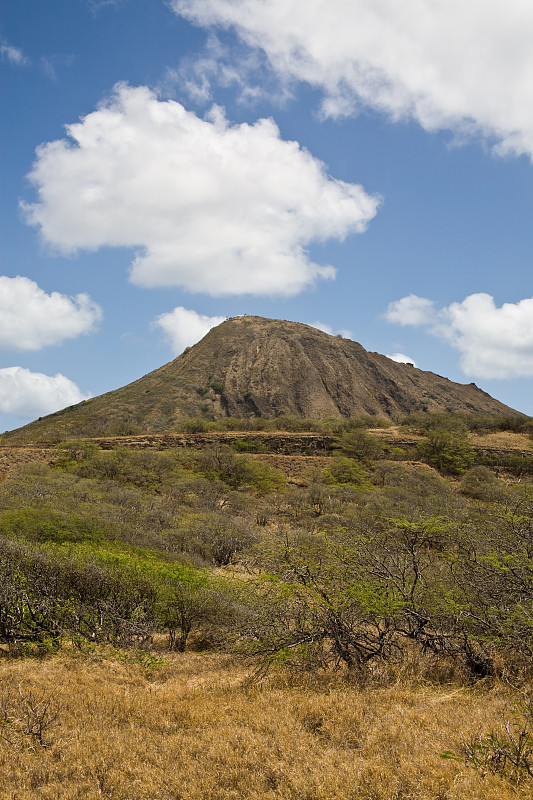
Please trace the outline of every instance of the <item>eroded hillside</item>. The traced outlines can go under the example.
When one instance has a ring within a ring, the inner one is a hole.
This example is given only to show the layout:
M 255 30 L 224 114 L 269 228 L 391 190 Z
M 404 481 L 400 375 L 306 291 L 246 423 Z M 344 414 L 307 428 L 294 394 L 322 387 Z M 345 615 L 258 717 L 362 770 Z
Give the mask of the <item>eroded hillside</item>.
M 287 415 L 303 419 L 343 419 L 365 414 L 378 418 L 395 420 L 416 411 L 483 413 L 498 416 L 521 415 L 494 399 L 473 384 L 458 384 L 438 375 L 395 362 L 383 355 L 368 352 L 357 342 L 333 336 L 301 323 L 245 316 L 231 319 L 214 328 L 198 343 L 171 362 L 129 385 L 58 412 L 5 435 L 5 441 L 59 441 L 66 438 L 129 434 L 176 432 L 186 419 L 214 420 L 227 418 L 272 419 Z

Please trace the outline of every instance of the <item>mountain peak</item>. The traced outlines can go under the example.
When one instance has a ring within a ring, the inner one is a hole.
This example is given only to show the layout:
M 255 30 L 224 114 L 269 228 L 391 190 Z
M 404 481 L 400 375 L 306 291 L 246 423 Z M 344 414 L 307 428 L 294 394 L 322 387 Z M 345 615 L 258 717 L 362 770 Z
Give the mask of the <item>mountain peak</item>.
M 244 315 L 228 319 L 208 332 L 204 338 L 172 361 L 129 385 L 51 415 L 6 435 L 8 440 L 48 438 L 55 429 L 61 437 L 95 436 L 116 433 L 161 433 L 171 431 L 187 418 L 196 417 L 212 420 L 230 416 L 240 418 L 292 416 L 313 419 L 350 417 L 365 414 L 394 420 L 414 411 L 455 412 L 475 412 L 501 416 L 519 413 L 494 399 L 473 384 L 458 384 L 440 376 L 365 350 L 359 343 L 326 333 L 303 323 Z

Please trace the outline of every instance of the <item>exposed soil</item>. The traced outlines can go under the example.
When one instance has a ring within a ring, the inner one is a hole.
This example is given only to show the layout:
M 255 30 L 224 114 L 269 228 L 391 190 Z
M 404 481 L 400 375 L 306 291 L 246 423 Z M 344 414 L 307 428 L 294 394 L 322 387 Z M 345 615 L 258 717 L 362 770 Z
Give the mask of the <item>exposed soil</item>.
M 17 470 L 20 466 L 24 466 L 37 463 L 48 464 L 52 464 L 57 456 L 54 450 L 49 448 L 31 447 L 4 447 L 0 446 L 0 481 L 3 481 L 8 475 Z

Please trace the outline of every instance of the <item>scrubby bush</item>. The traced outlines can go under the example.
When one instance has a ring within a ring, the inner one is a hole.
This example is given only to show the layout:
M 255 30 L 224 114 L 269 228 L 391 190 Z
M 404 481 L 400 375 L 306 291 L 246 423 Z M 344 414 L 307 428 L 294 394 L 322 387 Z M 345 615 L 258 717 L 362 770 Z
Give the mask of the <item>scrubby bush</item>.
M 498 499 L 502 494 L 502 489 L 493 471 L 483 465 L 480 465 L 469 468 L 463 475 L 461 482 L 461 491 L 468 496 L 478 500 L 489 501 Z
M 86 541 L 97 542 L 113 534 L 109 526 L 102 525 L 98 520 L 48 509 L 38 509 L 31 506 L 12 510 L 5 510 L 0 512 L 0 537 L 45 543 L 66 544 Z
M 417 445 L 418 455 L 444 474 L 453 475 L 461 475 L 475 463 L 475 451 L 465 438 L 455 433 L 439 430 L 430 430 L 427 438 Z
M 468 426 L 465 418 L 458 414 L 438 412 L 414 412 L 405 417 L 400 424 L 414 433 L 425 434 L 432 432 L 453 433 L 457 434 L 462 433 L 468 430 Z
M 256 536 L 250 524 L 244 520 L 218 509 L 210 511 L 205 511 L 184 515 L 175 529 L 169 533 L 169 539 L 174 542 L 174 546 L 183 552 L 196 555 L 203 559 L 206 564 L 213 564 L 217 566 L 226 566 L 231 563 L 236 555 L 252 545 L 256 540 Z
M 364 463 L 368 463 L 383 456 L 384 450 L 382 442 L 362 429 L 356 429 L 338 437 L 334 447 L 336 451 L 346 457 L 357 460 Z
M 200 418 L 191 418 L 184 421 L 179 424 L 178 430 L 184 433 L 203 433 L 209 431 L 209 425 L 204 419 Z
M 320 431 L 320 422 L 315 420 L 303 419 L 296 417 L 292 417 L 283 415 L 278 417 L 271 421 L 273 431 L 274 430 L 298 433 L 301 432 L 314 432 Z
M 369 485 L 367 472 L 360 464 L 353 459 L 343 456 L 338 456 L 330 461 L 329 465 L 324 469 L 323 474 L 324 480 L 331 485 L 354 485 L 356 486 Z
M 406 416 L 399 423 L 413 432 L 423 434 L 433 430 L 459 433 L 469 431 L 484 434 L 505 431 L 531 434 L 533 427 L 533 418 L 520 415 L 499 416 L 481 413 L 449 412 L 416 412 Z
M 473 459 L 463 433 L 430 429 L 419 451 L 431 465 L 386 461 L 377 438 L 358 425 L 340 434 L 338 452 L 330 459 L 287 459 L 290 484 L 263 456 L 236 454 L 234 448 L 222 445 L 162 452 L 120 448 L 107 452 L 88 442 L 70 442 L 59 450 L 54 468 L 44 464 L 23 469 L 0 483 L 0 638 L 14 646 L 57 647 L 63 638 L 148 646 L 153 633 L 167 632 L 170 647 L 179 650 L 203 639 L 227 648 L 229 641 L 267 661 L 285 662 L 309 669 L 337 666 L 363 681 L 407 660 L 433 658 L 436 663 L 451 664 L 469 680 L 503 671 L 514 679 L 526 673 L 533 654 L 533 494 L 526 471 L 515 485 L 508 474 L 502 479 Z M 242 434 L 239 442 L 254 443 L 254 435 Z M 218 582 L 221 573 L 232 587 Z
M 74 473 L 80 477 L 115 481 L 124 486 L 134 486 L 146 489 L 153 489 L 159 486 L 174 472 L 178 470 L 177 459 L 170 453 L 151 450 L 137 450 L 124 447 L 119 447 L 113 450 L 101 450 L 93 444 L 70 443 L 60 449 L 61 454 L 56 463 L 57 467 Z
M 230 446 L 216 446 L 216 447 L 206 448 L 196 457 L 196 467 L 207 476 L 217 478 L 233 488 L 248 488 L 260 494 L 265 494 L 282 489 L 285 485 L 286 480 L 282 472 L 260 461 L 235 454 Z
M 231 441 L 231 447 L 238 453 L 252 453 L 265 452 L 266 448 L 261 442 L 251 439 L 247 439 L 239 438 Z

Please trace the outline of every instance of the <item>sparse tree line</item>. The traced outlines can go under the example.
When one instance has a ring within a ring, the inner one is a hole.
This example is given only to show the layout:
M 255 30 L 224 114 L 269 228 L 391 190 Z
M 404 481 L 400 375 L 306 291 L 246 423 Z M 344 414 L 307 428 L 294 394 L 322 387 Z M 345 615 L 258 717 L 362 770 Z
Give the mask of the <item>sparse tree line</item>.
M 424 466 L 412 467 L 385 455 L 382 445 L 359 425 L 338 435 L 337 453 L 326 468 L 309 473 L 304 485 L 288 485 L 283 475 L 263 462 L 225 447 L 178 452 L 103 451 L 85 442 L 64 444 L 55 467 L 34 467 L 0 486 L 0 641 L 19 652 L 58 647 L 64 640 L 150 647 L 155 634 L 166 634 L 168 647 L 179 651 L 191 646 L 233 649 L 255 659 L 261 670 L 277 664 L 312 670 L 340 667 L 361 680 L 412 657 L 453 665 L 473 677 L 526 670 L 533 654 L 533 488 L 526 479 L 498 478 L 490 468 L 476 463 L 460 430 L 442 430 L 444 423 L 434 419 L 434 427 L 425 431 L 426 462 L 434 461 L 445 478 Z

